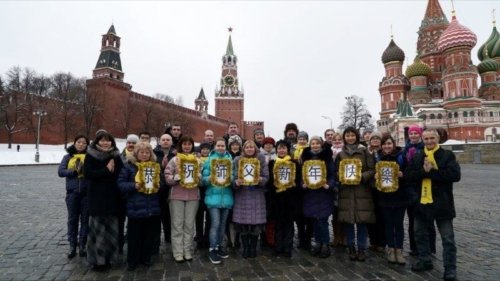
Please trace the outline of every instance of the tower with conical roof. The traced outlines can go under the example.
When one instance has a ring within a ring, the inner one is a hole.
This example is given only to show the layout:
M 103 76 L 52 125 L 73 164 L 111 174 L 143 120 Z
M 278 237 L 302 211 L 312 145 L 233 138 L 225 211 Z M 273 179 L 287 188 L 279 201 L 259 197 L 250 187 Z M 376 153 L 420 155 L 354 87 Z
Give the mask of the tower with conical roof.
M 93 71 L 93 78 L 106 77 L 123 81 L 124 75 L 122 68 L 120 56 L 120 37 L 116 35 L 115 26 L 112 24 L 109 29 L 107 33 L 102 35 L 101 48 L 99 57 L 94 70 Z
M 428 77 L 430 95 L 432 99 L 441 99 L 442 97 L 441 73 L 444 65 L 444 60 L 442 54 L 438 49 L 438 41 L 441 35 L 448 26 L 449 23 L 440 5 L 438 0 L 428 0 L 426 11 L 418 31 L 417 52 L 422 62 L 430 66 L 432 71 Z
M 234 52 L 231 35 L 232 28 L 229 28 L 229 37 L 225 55 L 222 58 L 222 68 L 220 80 L 220 87 L 215 92 L 215 116 L 239 124 L 240 130 L 243 128 L 244 112 L 244 93 L 239 87 L 239 83 L 237 67 L 237 57 Z
M 202 112 L 205 116 L 208 114 L 208 101 L 205 96 L 203 88 L 202 87 L 198 96 L 195 100 L 195 110 Z
M 415 105 L 429 103 L 431 100 L 430 92 L 428 89 L 428 79 L 432 71 L 429 65 L 421 61 L 421 60 L 417 54 L 414 60 L 413 64 L 409 65 L 406 70 L 405 75 L 410 81 L 411 88 L 408 97 L 409 102 Z

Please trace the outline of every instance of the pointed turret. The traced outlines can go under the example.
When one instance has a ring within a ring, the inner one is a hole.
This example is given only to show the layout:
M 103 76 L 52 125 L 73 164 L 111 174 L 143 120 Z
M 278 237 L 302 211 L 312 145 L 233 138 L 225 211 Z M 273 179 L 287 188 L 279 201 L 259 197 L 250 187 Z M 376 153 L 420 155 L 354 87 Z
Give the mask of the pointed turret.
M 234 56 L 233 46 L 232 44 L 231 33 L 229 36 L 228 44 L 226 50 L 226 56 Z M 231 30 L 232 32 L 232 29 Z
M 198 96 L 196 100 L 195 98 L 195 110 L 196 110 L 207 113 L 206 112 L 208 111 L 208 101 L 205 96 L 204 92 L 203 87 L 202 87 Z
M 120 56 L 120 37 L 116 35 L 116 33 L 114 25 L 111 25 L 107 33 L 102 36 L 100 56 L 99 57 L 93 72 L 93 78 L 108 77 L 122 81 L 123 81 L 124 75 L 122 71 L 122 66 Z

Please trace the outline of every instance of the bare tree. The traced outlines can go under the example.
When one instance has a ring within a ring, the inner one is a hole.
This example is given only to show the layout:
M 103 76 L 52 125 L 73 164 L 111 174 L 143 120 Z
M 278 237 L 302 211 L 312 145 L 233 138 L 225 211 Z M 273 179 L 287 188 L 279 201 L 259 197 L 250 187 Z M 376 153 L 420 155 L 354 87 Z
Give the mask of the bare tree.
M 172 97 L 168 95 L 159 93 L 156 93 L 154 97 L 154 98 L 171 103 L 175 103 L 175 99 Z
M 342 124 L 338 128 L 342 130 L 348 127 L 353 127 L 360 131 L 360 129 L 373 129 L 374 125 L 371 119 L 372 117 L 365 104 L 363 98 L 353 95 L 351 96 L 346 98 L 346 105 L 344 105 L 343 110 L 341 114 Z
M 96 124 L 95 124 L 98 114 L 101 110 L 102 100 L 98 97 L 102 97 L 102 94 L 100 90 L 89 90 L 86 86 L 80 96 L 80 102 L 84 119 L 84 128 L 86 136 L 91 136 L 91 132 L 95 129 Z
M 75 108 L 75 104 L 78 100 L 79 96 L 84 90 L 85 85 L 83 80 L 79 81 L 70 73 L 57 73 L 52 76 L 51 82 L 52 84 L 52 91 L 51 96 L 57 99 L 58 103 L 57 107 L 59 111 L 54 113 L 63 124 L 63 136 L 65 147 L 66 148 L 68 140 L 70 137 L 78 123 L 76 119 L 79 112 Z
M 0 109 L 2 117 L 2 123 L 3 123 L 8 135 L 8 148 L 12 149 L 12 141 L 13 135 L 26 130 L 26 128 L 23 123 L 23 115 L 22 113 L 26 105 L 25 100 L 25 96 L 23 93 L 22 71 L 20 67 L 13 67 L 8 71 L 5 86 L 3 86 Z

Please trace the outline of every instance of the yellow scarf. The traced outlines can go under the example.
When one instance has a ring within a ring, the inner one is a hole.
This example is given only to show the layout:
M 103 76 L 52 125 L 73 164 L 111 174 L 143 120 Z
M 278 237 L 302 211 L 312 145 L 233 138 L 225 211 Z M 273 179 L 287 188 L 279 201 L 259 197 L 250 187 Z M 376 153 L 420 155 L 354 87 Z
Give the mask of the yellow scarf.
M 179 153 L 176 155 L 179 159 L 183 160 L 187 160 L 194 161 L 196 159 L 196 155 L 191 153 L 187 154 L 188 153 Z
M 68 164 L 67 168 L 70 170 L 74 170 L 78 172 L 78 177 L 81 178 L 83 177 L 83 173 L 82 169 L 85 157 L 85 154 L 83 153 L 79 153 L 77 154 L 73 154 L 73 155 L 69 161 Z
M 304 149 L 305 148 L 309 146 L 307 145 L 300 145 L 298 143 L 294 152 L 294 157 L 293 159 L 295 160 L 299 160 L 301 156 Z
M 428 178 L 424 178 L 422 182 L 422 188 L 420 204 L 429 204 L 433 203 L 432 192 L 432 180 Z M 438 150 L 440 146 L 436 145 L 432 150 L 428 150 L 425 146 L 424 151 L 426 155 L 428 161 L 432 164 L 433 168 L 438 169 L 438 167 L 434 157 L 434 153 Z

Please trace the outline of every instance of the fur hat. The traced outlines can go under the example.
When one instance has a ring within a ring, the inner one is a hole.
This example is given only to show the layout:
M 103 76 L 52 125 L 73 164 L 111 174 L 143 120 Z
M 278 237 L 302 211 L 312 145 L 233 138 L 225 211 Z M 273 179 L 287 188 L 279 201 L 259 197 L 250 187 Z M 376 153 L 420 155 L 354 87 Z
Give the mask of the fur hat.
M 302 138 L 306 138 L 304 139 L 309 140 L 309 136 L 308 136 L 307 132 L 303 131 L 300 131 L 297 136 L 297 139 Z
M 408 130 L 408 134 L 412 133 L 410 132 L 415 132 L 419 135 L 421 136 L 423 131 L 423 129 L 417 125 L 411 125 Z
M 234 136 L 230 136 L 228 140 L 228 146 L 231 146 L 232 143 L 237 142 L 238 142 L 241 147 L 242 145 L 242 141 L 241 137 L 240 137 L 237 135 L 232 135 Z
M 275 143 L 275 140 L 271 137 L 268 137 L 264 138 L 264 139 L 262 143 L 262 145 L 268 144 L 272 144 L 274 147 Z
M 137 135 L 133 134 L 129 134 L 127 137 L 126 141 L 128 142 L 132 142 L 135 143 L 139 142 L 139 137 Z
M 372 132 L 370 136 L 370 140 L 373 140 L 371 139 L 376 137 L 380 139 L 380 140 L 382 139 L 382 135 L 381 132 L 377 131 L 373 131 L 375 132 Z
M 297 134 L 299 133 L 297 125 L 294 123 L 289 123 L 287 125 L 286 123 L 284 134 L 285 132 L 285 136 L 286 134 L 289 130 L 293 130 Z

